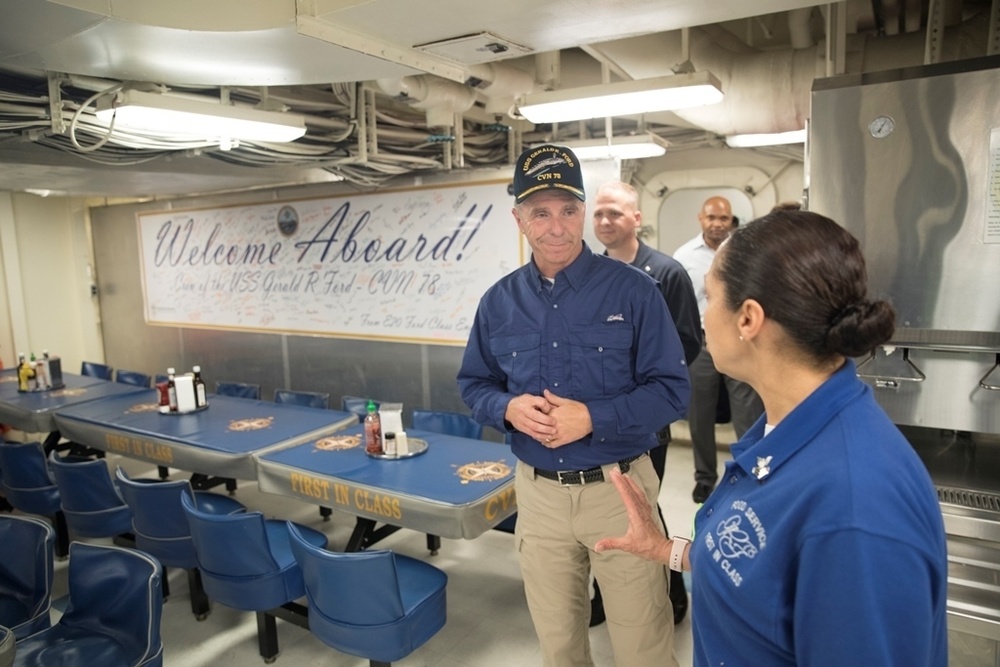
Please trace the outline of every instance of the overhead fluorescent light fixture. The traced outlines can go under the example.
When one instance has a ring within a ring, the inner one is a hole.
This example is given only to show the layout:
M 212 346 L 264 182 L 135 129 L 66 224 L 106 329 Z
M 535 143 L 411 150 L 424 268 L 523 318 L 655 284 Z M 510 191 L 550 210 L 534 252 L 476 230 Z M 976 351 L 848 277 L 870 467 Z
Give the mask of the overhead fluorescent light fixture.
M 730 147 L 739 148 L 743 148 L 804 143 L 806 139 L 807 133 L 805 129 L 779 133 L 745 134 L 728 136 L 725 141 Z
M 116 127 L 151 133 L 167 137 L 218 139 L 223 146 L 233 139 L 251 142 L 291 142 L 305 134 L 306 129 L 302 115 L 215 103 L 182 97 L 131 90 L 126 90 L 98 101 L 96 116 L 108 125 L 114 117 Z
M 608 159 L 612 158 L 625 159 L 638 159 L 662 156 L 666 151 L 669 142 L 652 133 L 644 133 L 639 135 L 612 137 L 610 142 L 605 138 L 564 142 L 581 160 Z
M 718 103 L 724 98 L 720 82 L 708 70 L 691 73 L 676 74 L 649 79 L 626 81 L 524 95 L 519 101 L 518 111 L 528 120 L 534 123 L 549 123 L 681 109 Z

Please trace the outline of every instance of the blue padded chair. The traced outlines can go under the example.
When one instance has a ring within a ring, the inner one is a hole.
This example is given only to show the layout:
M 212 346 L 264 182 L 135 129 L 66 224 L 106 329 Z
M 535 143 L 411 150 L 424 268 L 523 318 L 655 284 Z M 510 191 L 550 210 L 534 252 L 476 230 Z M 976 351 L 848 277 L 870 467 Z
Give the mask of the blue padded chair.
M 129 546 L 135 541 L 131 532 L 132 514 L 113 482 L 106 462 L 102 459 L 90 459 L 73 456 L 60 458 L 56 452 L 52 452 L 49 459 L 52 472 L 59 490 L 60 502 L 69 529 L 79 537 L 123 537 Z
M 456 412 L 434 410 L 414 409 L 412 417 L 413 428 L 423 430 L 474 439 L 482 439 L 483 426 L 467 415 Z
M 233 382 L 216 382 L 216 394 L 226 396 L 259 400 L 260 398 L 260 385 L 251 383 Z
M 156 557 L 164 568 L 177 567 L 187 571 L 192 612 L 199 621 L 205 619 L 210 611 L 210 603 L 203 586 L 188 522 L 180 498 L 184 492 L 192 493 L 198 509 L 206 513 L 224 515 L 245 512 L 245 506 L 231 497 L 206 491 L 193 491 L 188 480 L 164 481 L 149 479 L 130 479 L 122 467 L 117 467 L 116 474 L 119 490 L 132 512 L 132 526 L 137 548 Z M 169 585 L 164 584 L 164 596 L 169 596 Z M 164 572 L 164 583 L 168 579 Z
M 42 446 L 39 442 L 25 443 L 13 443 L 5 442 L 0 445 L 0 478 L 7 500 L 12 507 L 24 513 L 40 515 L 50 518 L 56 531 L 56 554 L 60 557 L 67 556 L 69 543 L 66 519 L 61 507 L 59 491 L 50 473 Z
M 15 667 L 161 667 L 163 648 L 160 633 L 162 606 L 161 582 L 162 572 L 160 563 L 144 552 L 117 547 L 74 542 L 71 546 L 68 573 L 69 594 L 67 607 L 58 622 L 50 628 L 18 642 Z
M 259 511 L 227 515 L 210 514 L 196 508 L 193 495 L 185 491 L 180 498 L 188 522 L 205 589 L 209 596 L 218 602 L 237 609 L 256 612 L 257 616 L 259 652 L 266 662 L 272 662 L 278 654 L 276 623 L 277 616 L 308 629 L 306 609 L 295 601 L 305 595 L 302 572 L 291 552 L 288 521 L 268 520 Z M 318 547 L 325 547 L 328 541 L 324 533 L 302 526 L 300 530 L 308 541 Z
M 311 632 L 328 645 L 342 652 L 368 659 L 373 667 L 404 658 L 427 641 L 445 625 L 447 574 L 426 562 L 384 550 L 346 553 L 333 553 L 304 540 L 297 526 L 289 526 L 293 553 L 302 569 L 305 582 Z
M 274 403 L 290 404 L 321 409 L 329 409 L 329 393 L 321 392 L 299 391 L 283 389 L 276 389 L 274 396 Z
M 150 375 L 135 371 L 122 370 L 118 369 L 115 376 L 117 383 L 132 385 L 149 388 L 151 385 L 151 379 Z
M 345 396 L 342 397 L 342 407 L 343 411 L 354 413 L 359 416 L 359 422 L 364 420 L 367 413 L 367 405 L 370 399 L 354 396 Z M 376 408 L 380 407 L 380 401 L 375 401 Z
M 2 516 L 0 520 L 0 626 L 10 629 L 19 640 L 50 627 L 50 609 L 54 563 L 53 549 L 55 537 L 54 530 L 41 518 L 24 516 Z
M 113 379 L 113 368 L 107 365 L 95 362 L 90 362 L 84 361 L 81 365 L 81 375 L 96 377 L 110 381 Z

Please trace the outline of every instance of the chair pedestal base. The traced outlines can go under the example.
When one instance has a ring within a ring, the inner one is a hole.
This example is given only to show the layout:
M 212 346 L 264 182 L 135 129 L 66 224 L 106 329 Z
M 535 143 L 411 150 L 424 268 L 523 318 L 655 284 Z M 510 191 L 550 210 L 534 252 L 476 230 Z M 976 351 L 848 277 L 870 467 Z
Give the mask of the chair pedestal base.
M 237 484 L 236 479 L 210 476 L 198 473 L 191 475 L 190 481 L 191 485 L 194 490 L 208 490 L 220 485 L 224 485 L 230 495 L 234 495 L 237 488 Z
M 345 552 L 354 552 L 363 550 L 398 531 L 401 527 L 388 524 L 376 528 L 377 522 L 371 519 L 359 517 L 356 520 L 356 525 L 345 548 Z M 426 536 L 427 547 L 431 555 L 437 555 L 441 545 L 440 536 L 428 534 Z
M 192 612 L 198 621 L 206 620 L 211 610 L 209 599 L 203 587 L 200 570 L 196 568 L 192 568 L 187 570 L 189 592 Z
M 307 607 L 295 602 L 290 602 L 277 608 L 256 612 L 259 651 L 266 664 L 274 663 L 278 653 L 278 642 L 276 624 L 277 617 L 309 631 L 308 612 Z

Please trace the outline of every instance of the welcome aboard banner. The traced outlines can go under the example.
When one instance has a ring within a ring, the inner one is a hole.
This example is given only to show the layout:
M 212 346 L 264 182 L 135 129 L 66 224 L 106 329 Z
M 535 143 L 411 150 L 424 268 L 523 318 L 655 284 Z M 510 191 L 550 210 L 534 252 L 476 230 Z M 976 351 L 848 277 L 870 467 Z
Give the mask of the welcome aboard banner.
M 156 325 L 302 333 L 340 337 L 464 345 L 481 295 L 498 279 L 525 262 L 505 182 L 497 182 L 198 210 L 164 211 L 137 214 L 146 322 Z

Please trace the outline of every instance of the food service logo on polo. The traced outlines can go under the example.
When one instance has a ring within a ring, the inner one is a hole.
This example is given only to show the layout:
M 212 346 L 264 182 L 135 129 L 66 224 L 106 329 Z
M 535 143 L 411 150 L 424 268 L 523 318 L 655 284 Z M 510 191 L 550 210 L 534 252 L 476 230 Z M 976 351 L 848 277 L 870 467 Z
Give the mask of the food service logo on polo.
M 520 203 L 533 194 L 545 189 L 562 189 L 572 194 L 583 202 L 585 198 L 582 173 L 579 161 L 570 148 L 549 144 L 525 150 L 518 159 L 514 180 L 514 193 L 516 203 Z

